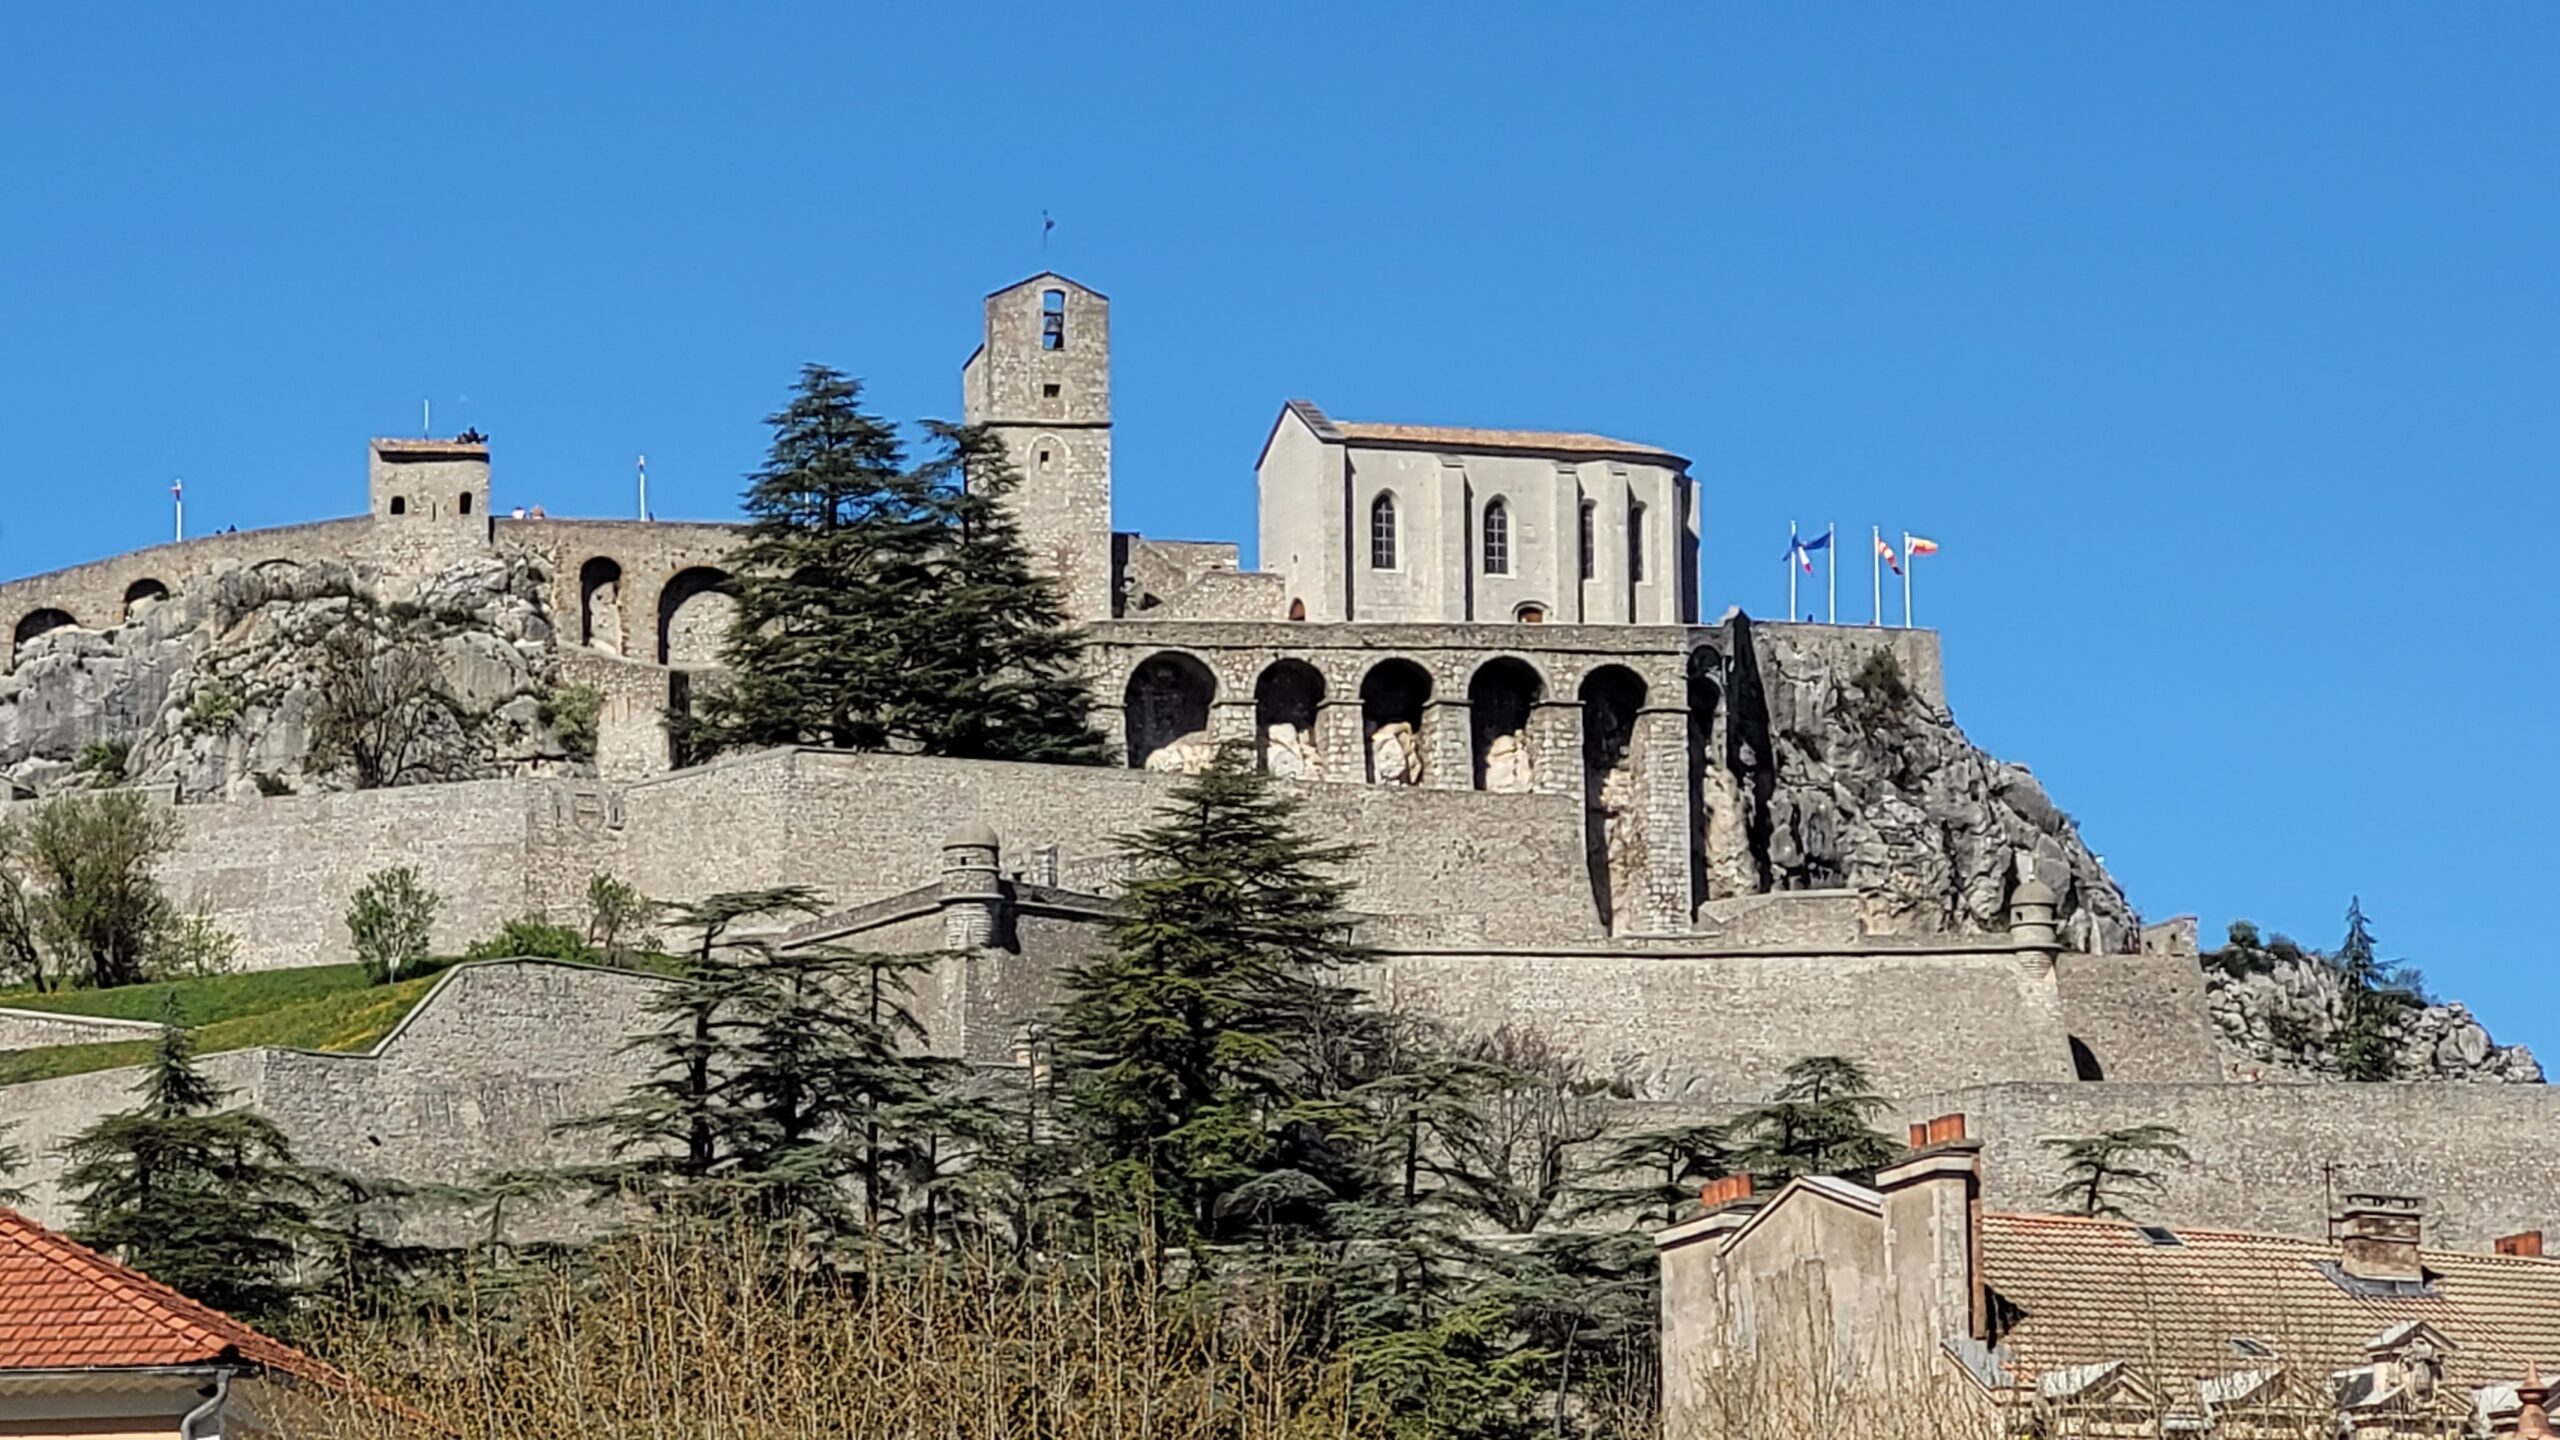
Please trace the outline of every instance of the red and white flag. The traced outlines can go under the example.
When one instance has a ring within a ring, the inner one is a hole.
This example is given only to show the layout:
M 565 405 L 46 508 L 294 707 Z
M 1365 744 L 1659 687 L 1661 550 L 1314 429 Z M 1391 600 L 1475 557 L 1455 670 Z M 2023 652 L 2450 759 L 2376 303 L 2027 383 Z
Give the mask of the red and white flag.
M 1934 540 L 1905 532 L 1907 552 L 1912 557 L 1929 554 L 1937 553 L 1940 547 Z
M 1893 546 L 1879 536 L 1875 541 L 1877 552 L 1883 562 L 1899 576 L 1903 573 L 1899 559 Z M 1919 553 L 1915 546 L 1915 553 Z

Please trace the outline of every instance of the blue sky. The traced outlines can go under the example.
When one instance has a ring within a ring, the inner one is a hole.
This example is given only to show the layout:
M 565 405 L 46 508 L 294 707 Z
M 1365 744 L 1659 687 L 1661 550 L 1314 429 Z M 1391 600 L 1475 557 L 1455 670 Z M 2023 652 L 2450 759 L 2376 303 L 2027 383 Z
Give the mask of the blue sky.
M 2560 9 L 2515 4 L 1786 6 L 1505 7 L 504 6 L 20 7 L 0 32 L 0 572 L 19 575 L 161 538 L 171 477 L 184 476 L 195 528 L 279 523 L 360 509 L 364 436 L 473 425 L 494 437 L 498 503 L 626 514 L 633 455 L 646 451 L 659 514 L 727 515 L 769 409 L 805 359 L 859 372 L 889 414 L 950 416 L 981 293 L 1041 268 L 1040 212 L 1058 217 L 1047 260 L 1114 296 L 1120 527 L 1252 540 L 1252 457 L 1279 402 L 1301 394 L 1348 418 L 1600 429 L 1682 449 L 1703 481 L 1707 606 L 1781 609 L 1786 525 L 1920 530 L 1946 547 L 1919 572 L 1919 618 L 1943 628 L 1955 711 L 1977 742 L 2040 773 L 2148 915 L 2243 916 L 2325 946 L 2359 892 L 2387 950 L 2559 1061 L 2544 968 L 2560 787 L 2550 615 L 2560 318 Z M 1852 548 L 1843 611 L 1865 617 L 1862 551 Z

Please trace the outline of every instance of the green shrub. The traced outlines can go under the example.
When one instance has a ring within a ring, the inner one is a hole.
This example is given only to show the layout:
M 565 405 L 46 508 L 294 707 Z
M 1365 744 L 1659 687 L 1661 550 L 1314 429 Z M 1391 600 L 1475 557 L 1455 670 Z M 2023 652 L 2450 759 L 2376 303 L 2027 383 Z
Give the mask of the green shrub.
M 358 959 L 376 985 L 395 982 L 415 972 L 426 959 L 433 920 L 442 898 L 422 883 L 414 867 L 398 866 L 372 873 L 354 895 L 346 920 Z
M 572 760 L 592 763 L 597 753 L 598 721 L 605 696 L 600 689 L 590 684 L 577 683 L 555 688 L 538 701 L 537 720 L 556 736 L 563 750 Z
M 596 950 L 578 930 L 552 923 L 538 914 L 510 919 L 496 935 L 473 943 L 463 953 L 464 960 L 523 958 L 546 958 L 587 962 L 596 959 Z
M 659 907 L 633 886 L 609 873 L 600 871 L 591 876 L 587 889 L 589 916 L 588 941 L 609 965 L 628 965 L 635 949 L 655 943 L 643 933 Z
M 111 787 L 123 784 L 127 777 L 127 766 L 133 742 L 127 739 L 110 739 L 91 743 L 81 751 L 75 763 L 75 770 L 93 777 L 97 784 L 103 787 Z
M 190 697 L 184 724 L 188 732 L 228 736 L 237 728 L 244 704 L 238 693 L 216 682 L 198 687 Z

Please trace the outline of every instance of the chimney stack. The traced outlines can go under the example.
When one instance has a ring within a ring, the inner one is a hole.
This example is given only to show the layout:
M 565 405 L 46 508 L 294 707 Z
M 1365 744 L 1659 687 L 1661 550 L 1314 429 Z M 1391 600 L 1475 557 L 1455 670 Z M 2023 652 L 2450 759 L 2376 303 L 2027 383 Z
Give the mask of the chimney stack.
M 2420 1262 L 2422 1203 L 2415 1197 L 2350 1192 L 2345 1198 L 2337 1221 L 2342 1270 L 2351 1277 L 2375 1281 L 2418 1282 L 2425 1278 Z
M 1985 1338 L 1985 1305 L 1980 1267 L 1981 1141 L 1967 1137 L 1963 1114 L 1946 1114 L 1909 1127 L 1914 1150 L 1877 1173 L 1875 1188 L 1882 1196 L 1888 1304 L 1914 1338 L 1930 1346 L 1955 1337 Z

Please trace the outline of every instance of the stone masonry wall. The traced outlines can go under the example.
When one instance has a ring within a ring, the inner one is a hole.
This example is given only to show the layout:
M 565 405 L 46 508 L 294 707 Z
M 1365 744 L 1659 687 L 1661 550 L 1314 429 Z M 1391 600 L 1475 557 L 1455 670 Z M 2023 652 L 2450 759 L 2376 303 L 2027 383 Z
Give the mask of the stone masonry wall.
M 57 1013 L 33 1009 L 0 1008 L 0 1052 L 64 1045 L 156 1038 L 160 1027 L 150 1022 Z
M 1764 1099 L 1787 1064 L 1811 1055 L 1840 1055 L 1860 1061 L 1888 1094 L 2027 1076 L 2067 1082 L 2072 1073 L 2056 982 L 2039 954 L 1993 950 L 1735 953 L 1516 950 L 1389 954 L 1368 985 L 1382 1004 L 1438 1019 L 1464 1035 L 1507 1025 L 1537 1031 L 1566 1045 L 1594 1070 L 1623 1082 L 1635 1099 L 1715 1106 Z
M 2062 954 L 2057 969 L 2064 1014 L 2072 1037 L 2080 1042 L 2101 1073 L 2093 1077 L 2113 1081 L 2170 1082 L 2209 1082 L 2220 1078 L 2220 1061 L 2206 1006 L 2202 974 L 2193 955 L 2099 955 Z
M 369 1054 L 332 1054 L 276 1048 L 204 1056 L 205 1071 L 232 1092 L 227 1103 L 254 1107 L 281 1126 L 302 1162 L 367 1175 L 458 1184 L 491 1169 L 565 1163 L 596 1158 L 592 1139 L 557 1133 L 558 1122 L 596 1113 L 619 1097 L 640 1072 L 641 1059 L 620 1050 L 625 1036 L 644 1027 L 643 1003 L 659 982 L 645 975 L 538 960 L 465 965 L 449 972 L 401 1025 Z M 58 1144 L 105 1114 L 130 1107 L 138 1070 L 127 1068 L 7 1087 L 5 1113 L 22 1123 L 11 1138 L 37 1160 L 25 1173 L 36 1219 L 58 1224 L 71 1218 L 54 1177 Z
M 2537 1228 L 2560 1231 L 2560 1196 L 2550 1185 L 2554 1139 L 2560 1136 L 2560 1091 L 2545 1086 L 2420 1084 L 2109 1084 L 2002 1084 L 1916 1096 L 1899 1106 L 1902 1123 L 1951 1112 L 1965 1113 L 1969 1134 L 1984 1141 L 1985 1203 L 2005 1209 L 2051 1210 L 2048 1192 L 2063 1179 L 2043 1139 L 2096 1135 L 2115 1128 L 2156 1123 L 2178 1128 L 2194 1163 L 2169 1167 L 2167 1193 L 2131 1207 L 2145 1223 L 2206 1224 L 2322 1238 L 2335 1198 L 2356 1190 L 2423 1197 L 2428 1244 L 2484 1251 L 2497 1236 Z

